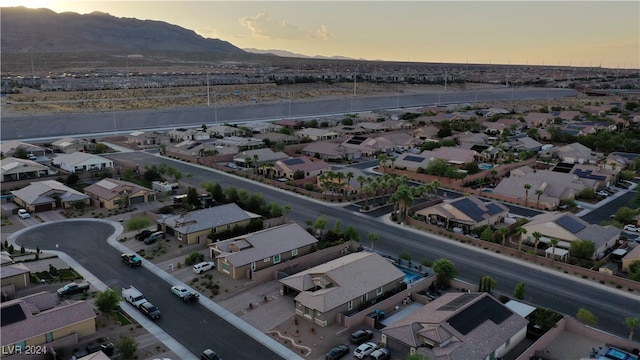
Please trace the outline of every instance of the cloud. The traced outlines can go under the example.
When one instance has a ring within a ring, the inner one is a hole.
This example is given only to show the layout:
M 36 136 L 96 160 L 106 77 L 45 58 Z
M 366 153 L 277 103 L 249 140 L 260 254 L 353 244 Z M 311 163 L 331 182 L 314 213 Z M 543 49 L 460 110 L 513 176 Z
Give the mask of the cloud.
M 333 38 L 326 26 L 322 25 L 317 29 L 312 31 L 302 29 L 296 25 L 283 20 L 278 20 L 270 18 L 267 14 L 262 13 L 254 17 L 244 17 L 239 20 L 240 24 L 249 30 L 254 38 L 270 40 L 325 40 Z
M 221 37 L 221 33 L 216 30 L 217 29 L 205 28 L 200 28 L 196 30 L 196 33 L 206 38 L 219 38 Z

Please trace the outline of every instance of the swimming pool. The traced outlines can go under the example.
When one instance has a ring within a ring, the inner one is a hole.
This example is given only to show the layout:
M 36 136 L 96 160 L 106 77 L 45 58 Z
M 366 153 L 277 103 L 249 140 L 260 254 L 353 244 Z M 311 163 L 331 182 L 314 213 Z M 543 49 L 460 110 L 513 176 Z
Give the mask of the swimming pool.
M 484 188 L 480 191 L 487 193 L 493 193 L 493 189 L 488 188 Z
M 401 269 L 405 275 L 404 278 L 404 282 L 408 284 L 415 282 L 423 277 L 422 274 L 417 273 L 407 269 Z
M 493 168 L 493 164 L 481 163 L 479 164 L 478 165 L 479 169 L 484 170 L 488 170 Z

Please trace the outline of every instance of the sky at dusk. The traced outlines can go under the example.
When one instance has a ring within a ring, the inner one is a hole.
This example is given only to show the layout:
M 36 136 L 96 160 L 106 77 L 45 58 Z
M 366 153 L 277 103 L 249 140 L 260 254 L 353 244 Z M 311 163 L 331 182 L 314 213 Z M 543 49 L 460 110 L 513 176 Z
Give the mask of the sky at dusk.
M 640 1 L 436 1 L 178 1 L 107 1 L 3 0 L 3 6 L 45 7 L 57 12 L 71 11 L 83 14 L 100 11 L 116 16 L 168 22 L 194 31 L 204 37 L 225 40 L 240 48 L 275 49 L 308 55 L 343 56 L 359 59 L 396 61 L 550 65 L 599 66 L 614 68 L 640 68 Z

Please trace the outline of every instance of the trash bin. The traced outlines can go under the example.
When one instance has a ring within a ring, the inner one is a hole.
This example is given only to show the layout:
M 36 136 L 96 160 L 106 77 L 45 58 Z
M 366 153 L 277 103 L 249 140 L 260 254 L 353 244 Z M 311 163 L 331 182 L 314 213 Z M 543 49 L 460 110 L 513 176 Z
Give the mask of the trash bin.
M 106 343 L 103 343 L 102 345 L 102 349 L 103 353 L 108 356 L 112 356 L 114 352 L 114 344 L 110 342 Z

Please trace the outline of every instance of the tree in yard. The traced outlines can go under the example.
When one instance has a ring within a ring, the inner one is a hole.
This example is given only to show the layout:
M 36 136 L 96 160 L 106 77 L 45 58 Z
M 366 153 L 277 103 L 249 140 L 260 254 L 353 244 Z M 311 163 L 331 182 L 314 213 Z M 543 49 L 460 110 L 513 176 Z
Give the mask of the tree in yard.
M 486 292 L 490 293 L 492 289 L 494 289 L 497 285 L 497 284 L 496 280 L 491 277 L 487 275 L 481 277 L 480 282 L 479 291 L 482 292 Z
M 599 319 L 592 313 L 586 309 L 583 308 L 579 308 L 579 309 L 576 316 L 577 319 L 586 324 L 594 326 L 597 325 Z
M 389 160 L 387 154 L 382 153 L 384 154 L 380 154 L 378 157 L 379 162 L 383 169 L 384 169 L 386 164 Z
M 196 207 L 200 206 L 200 201 L 197 192 L 196 188 L 193 187 L 189 187 L 187 195 L 187 204 L 188 204 L 192 207 Z
M 625 324 L 629 331 L 629 340 L 633 340 L 634 329 L 637 327 L 638 323 L 638 318 L 627 317 L 624 321 L 625 321 Z
M 435 261 L 432 268 L 437 275 L 437 281 L 440 286 L 444 286 L 448 288 L 451 280 L 454 279 L 458 272 L 453 263 L 448 259 L 442 258 Z
M 480 236 L 480 239 L 484 241 L 490 242 L 494 242 L 494 237 L 493 232 L 489 226 L 487 226 L 482 232 Z
M 527 183 L 528 184 L 524 184 L 523 186 L 525 190 L 525 206 L 528 206 L 528 200 L 529 190 L 530 190 L 532 186 L 531 185 Z
M 536 191 L 535 189 L 535 194 L 537 198 L 536 204 L 536 208 L 537 206 L 539 209 L 539 204 L 541 195 L 543 194 L 543 190 L 539 189 L 537 189 Z
M 615 220 L 616 220 L 623 224 L 635 223 L 635 216 L 637 215 L 637 211 L 632 209 L 628 207 L 623 206 L 616 211 L 615 216 Z
M 355 176 L 353 172 L 351 171 L 350 171 L 345 175 L 346 181 L 346 187 L 349 188 L 351 179 Z
M 135 353 L 137 349 L 138 344 L 133 337 L 129 336 L 123 336 L 115 343 L 115 348 L 116 352 L 126 359 L 132 358 Z
M 110 313 L 117 309 L 118 305 L 121 300 L 121 296 L 117 291 L 110 288 L 108 288 L 103 291 L 99 292 L 96 297 L 94 303 L 98 310 L 105 314 Z
M 344 235 L 344 239 L 348 241 L 349 240 L 360 241 L 361 239 L 360 234 L 354 227 L 350 225 L 345 230 Z
M 586 260 L 591 258 L 595 252 L 595 245 L 593 241 L 588 240 L 575 240 L 571 242 L 570 247 L 570 254 L 575 257 Z
M 535 240 L 534 245 L 534 251 L 538 252 L 537 251 L 538 245 L 542 236 L 542 235 L 540 232 L 536 231 L 537 232 L 533 232 L 532 235 L 533 236 Z
M 79 178 L 78 174 L 74 173 L 72 173 L 67 177 L 66 184 L 67 185 L 74 185 L 78 183 L 79 179 Z
M 503 248 L 505 245 L 506 240 L 506 236 L 508 233 L 508 229 L 503 227 L 498 230 L 498 232 L 500 236 L 502 241 L 501 244 Z
M 516 233 L 517 233 L 519 237 L 519 242 L 518 240 L 519 245 L 518 247 L 518 251 L 521 251 L 523 240 L 523 235 L 527 234 L 527 230 L 521 226 L 516 229 Z
M 426 355 L 415 352 L 416 353 L 410 354 L 407 358 L 407 360 L 430 360 L 430 357 Z
M 130 219 L 126 222 L 126 230 L 129 231 L 138 231 L 148 227 L 152 225 L 152 220 L 149 218 L 145 216 L 137 216 Z
M 283 214 L 285 222 L 286 222 L 286 217 L 291 211 L 291 206 L 287 205 L 284 205 L 283 208 Z
M 379 238 L 377 233 L 371 232 L 367 235 L 368 238 L 371 242 L 371 249 L 375 248 L 374 247 L 374 244 L 378 239 Z
M 514 291 L 513 295 L 516 299 L 520 300 L 523 300 L 525 296 L 525 291 L 526 291 L 524 282 L 519 282 L 514 289 Z
M 316 233 L 318 236 L 322 236 L 322 235 L 327 223 L 327 216 L 323 214 L 317 218 L 313 224 L 313 228 L 316 229 Z
M 555 261 L 555 250 L 556 246 L 559 242 L 559 240 L 554 238 L 551 238 L 549 242 L 551 244 L 552 248 L 552 260 Z

